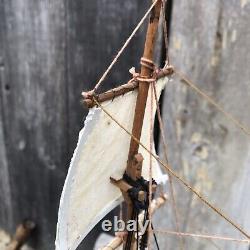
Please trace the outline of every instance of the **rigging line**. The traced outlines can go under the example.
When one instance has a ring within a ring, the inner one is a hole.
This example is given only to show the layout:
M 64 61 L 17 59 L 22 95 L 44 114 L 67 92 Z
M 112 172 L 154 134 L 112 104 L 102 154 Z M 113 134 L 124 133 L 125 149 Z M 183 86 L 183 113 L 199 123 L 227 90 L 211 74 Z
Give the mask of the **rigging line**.
M 149 174 L 149 206 L 148 210 L 149 216 L 148 236 L 148 249 L 151 250 L 151 243 L 150 238 L 152 230 L 151 225 L 152 227 L 152 211 L 151 207 L 152 195 L 152 155 L 150 155 L 150 159 Z M 153 143 L 153 96 L 151 93 L 150 100 L 150 151 L 152 151 Z M 153 83 L 150 83 L 151 92 L 152 94 Z
M 164 134 L 163 122 L 161 116 L 161 114 L 159 104 L 157 100 L 158 100 L 155 84 L 156 82 L 153 85 L 153 89 L 152 93 L 154 93 L 154 97 L 156 105 L 157 116 L 159 123 L 160 133 L 164 150 L 163 150 L 166 163 L 167 164 L 169 163 L 168 158 L 168 151 L 165 133 Z M 175 193 L 174 189 L 173 180 L 171 175 L 168 170 L 167 172 L 169 179 L 170 194 L 173 208 L 174 212 L 175 222 L 177 231 L 180 232 L 180 228 L 179 215 L 177 206 L 175 198 Z M 183 250 L 184 248 L 184 242 L 182 237 L 180 235 L 180 249 Z
M 186 233 L 181 232 L 180 234 L 183 236 L 194 237 L 208 239 L 212 239 L 221 240 L 237 242 L 241 243 L 245 243 L 249 244 L 250 242 L 250 240 L 244 239 L 239 239 L 228 237 L 219 236 L 215 235 L 206 235 L 202 234 Z M 178 236 L 179 233 L 177 232 L 166 230 L 154 230 L 155 233 L 161 233 L 165 234 L 176 235 Z
M 213 245 L 216 249 L 221 250 L 222 250 L 221 246 L 219 246 L 217 242 L 216 242 L 212 239 L 207 239 L 208 242 Z M 205 229 L 204 232 L 205 233 L 207 233 Z
M 108 74 L 119 58 L 134 36 L 146 19 L 148 15 L 149 15 L 151 11 L 154 7 L 155 5 L 158 1 L 157 0 L 153 2 L 153 3 L 142 18 L 133 31 L 124 44 L 118 52 L 117 54 L 109 66 L 103 74 L 95 86 L 93 90 L 94 90 L 94 92 L 97 90 Z
M 139 223 L 138 222 L 139 218 L 137 217 L 139 217 L 139 213 L 137 213 L 136 222 L 136 250 L 139 250 Z
M 166 18 L 165 11 L 166 13 L 167 0 L 162 0 L 162 19 L 163 31 L 165 47 L 166 53 L 165 64 L 164 68 L 170 64 L 170 61 L 168 53 L 169 49 L 168 36 L 168 32 Z M 159 123 L 160 131 L 161 136 L 164 150 L 164 155 L 166 163 L 167 165 L 168 163 L 168 152 L 166 139 L 163 127 L 163 122 L 162 122 L 160 110 L 158 102 L 157 94 L 155 86 L 155 84 L 153 84 L 153 89 L 157 110 L 157 115 Z M 180 232 L 180 228 L 179 215 L 177 206 L 175 198 L 175 195 L 173 182 L 171 174 L 170 174 L 168 170 L 167 172 L 169 179 L 170 194 L 171 198 L 171 203 L 173 208 L 175 220 L 175 223 L 177 231 Z M 183 250 L 184 248 L 184 242 L 183 238 L 179 235 L 180 245 L 180 249 Z
M 218 245 L 217 241 L 216 243 L 213 239 L 206 239 L 207 241 L 208 242 L 214 246 L 217 250 L 222 250 L 222 248 Z M 199 232 L 199 230 L 204 232 L 202 233 L 204 234 L 208 234 L 208 231 L 206 229 L 202 228 L 203 229 L 198 229 Z M 192 225 L 191 227 L 189 224 L 189 229 L 192 231 L 194 229 Z
M 219 111 L 230 121 L 233 123 L 247 135 L 249 136 L 250 134 L 250 128 L 247 127 L 233 116 L 233 115 L 228 112 L 224 110 L 225 109 L 214 100 L 210 97 L 195 84 L 183 73 L 178 70 L 174 68 L 174 72 L 183 80 L 186 81 L 184 82 L 199 94 L 199 95 L 205 99 L 211 104 Z
M 159 244 L 154 230 L 153 224 L 151 224 L 152 229 L 155 242 L 157 249 L 158 250 L 160 250 Z
M 93 97 L 93 99 L 97 106 L 99 106 L 106 115 L 107 115 L 135 141 L 150 154 L 151 154 L 153 158 L 157 161 L 178 180 L 191 191 L 205 204 L 215 212 L 219 215 L 236 229 L 243 234 L 246 238 L 250 239 L 250 235 L 240 226 L 227 216 L 219 209 L 217 208 L 213 205 L 195 189 L 185 180 L 174 171 L 170 165 L 166 165 L 158 156 L 154 154 L 143 144 L 131 133 L 118 121 L 97 101 L 95 97 Z

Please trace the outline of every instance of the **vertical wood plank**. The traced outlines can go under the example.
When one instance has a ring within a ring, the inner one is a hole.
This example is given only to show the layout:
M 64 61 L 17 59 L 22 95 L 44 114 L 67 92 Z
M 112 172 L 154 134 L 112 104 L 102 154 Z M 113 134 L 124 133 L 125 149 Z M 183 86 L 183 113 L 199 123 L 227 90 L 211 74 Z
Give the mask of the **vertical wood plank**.
M 81 91 L 92 89 L 113 59 L 125 41 L 144 14 L 148 6 L 147 2 L 141 3 L 131 0 L 123 2 L 114 0 L 108 1 L 100 1 L 94 0 L 87 3 L 80 0 L 75 1 L 68 1 L 67 13 L 67 39 L 68 43 L 67 52 L 68 91 L 69 109 L 69 143 L 71 153 L 76 143 L 76 138 L 79 130 L 83 125 L 83 118 L 86 114 L 88 110 L 83 110 L 79 104 Z M 104 82 L 100 91 L 106 90 L 125 82 L 131 77 L 128 71 L 132 66 L 136 66 L 139 71 L 139 63 L 143 50 L 145 25 L 143 26 L 119 60 Z
M 164 104 L 163 111 L 165 123 L 165 130 L 168 136 L 170 162 L 174 169 L 206 197 L 235 221 L 242 225 L 248 232 L 250 231 L 249 216 L 250 203 L 248 198 L 249 194 L 249 149 L 250 145 L 249 138 L 240 131 L 205 101 L 200 98 L 177 77 L 170 83 L 164 97 Z M 172 17 L 170 53 L 173 65 L 184 72 L 195 82 L 227 110 L 249 127 L 250 123 L 249 113 L 246 108 L 250 106 L 250 70 L 244 65 L 249 65 L 250 61 L 249 44 L 250 33 L 249 26 L 249 18 L 250 4 L 245 1 L 215 1 L 174 1 Z M 242 236 L 220 217 L 205 206 L 193 195 L 180 184 L 176 182 L 177 197 L 182 231 L 187 232 L 225 235 L 237 238 Z M 185 241 L 187 249 L 230 249 L 247 249 L 247 245 L 221 241 L 194 240 L 190 238 Z M 178 248 L 178 237 L 167 237 L 161 241 L 170 249 Z M 171 220 L 174 216 L 170 209 L 166 213 L 169 219 L 169 223 L 162 223 L 162 227 L 175 228 Z
M 8 93 L 8 87 L 5 82 L 5 78 L 4 74 L 5 72 L 4 57 L 4 38 L 5 24 L 4 19 L 5 21 L 4 5 L 2 0 L 0 2 L 0 14 L 1 18 L 0 27 L 0 140 L 1 144 L 0 149 L 0 202 L 1 200 L 0 207 L 0 224 L 5 226 L 9 231 L 13 222 L 12 214 L 13 206 L 12 208 L 11 195 L 10 184 L 8 166 L 8 161 L 6 153 L 6 144 L 4 132 L 5 128 L 4 129 L 3 114 L 3 97 L 4 93 Z
M 71 155 L 76 145 L 77 137 L 87 111 L 83 109 L 80 103 L 80 93 L 93 87 L 96 82 L 145 12 L 149 4 L 136 2 L 131 0 L 124 2 L 114 1 L 76 1 L 42 0 L 38 1 L 22 0 L 18 1 L 10 0 L 1 0 L 0 19 L 0 70 L 1 74 L 0 117 L 0 171 L 1 175 L 0 196 L 5 202 L 0 204 L 0 226 L 13 234 L 16 224 L 26 218 L 31 218 L 37 223 L 38 227 L 33 239 L 32 246 L 36 249 L 53 249 L 56 227 L 58 203 Z M 132 66 L 138 67 L 143 48 L 145 28 L 142 28 L 122 57 L 104 84 L 103 90 L 125 82 L 130 78 L 128 71 Z
M 113 0 L 109 1 L 104 1 L 94 0 L 87 3 L 79 0 L 68 1 L 67 12 L 67 62 L 68 102 L 69 150 L 72 154 L 76 145 L 78 133 L 83 126 L 84 118 L 87 113 L 79 103 L 81 98 L 80 92 L 92 89 L 101 76 L 144 14 L 148 6 L 148 2 L 142 3 L 130 0 L 125 2 Z M 143 50 L 146 24 L 133 39 L 131 43 L 112 70 L 100 89 L 102 91 L 109 89 L 127 81 L 131 77 L 128 71 L 134 65 L 139 72 L 139 63 Z M 95 242 L 96 237 L 101 231 L 99 223 L 96 230 L 91 232 L 86 239 L 78 249 L 92 249 Z M 111 214 L 109 218 L 113 218 Z
M 35 249 L 53 249 L 54 243 L 55 226 L 57 218 L 57 211 L 59 196 L 65 176 L 65 162 L 68 157 L 67 150 L 67 143 L 65 139 L 67 120 L 66 86 L 64 73 L 65 55 L 65 7 L 62 1 L 24 1 L 4 1 L 3 9 L 5 18 L 4 23 L 5 27 L 4 36 L 4 69 L 5 86 L 8 86 L 8 91 L 2 91 L 3 119 L 4 135 L 8 165 L 8 169 L 11 195 L 10 195 L 13 214 L 12 233 L 17 223 L 26 218 L 32 219 L 38 224 Z

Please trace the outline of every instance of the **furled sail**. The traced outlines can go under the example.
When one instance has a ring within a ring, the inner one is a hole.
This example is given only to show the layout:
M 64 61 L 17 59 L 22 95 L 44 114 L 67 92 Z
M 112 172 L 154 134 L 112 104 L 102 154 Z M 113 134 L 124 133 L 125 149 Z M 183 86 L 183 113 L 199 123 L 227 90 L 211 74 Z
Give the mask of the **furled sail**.
M 58 218 L 56 242 L 56 250 L 75 250 L 80 243 L 95 225 L 109 212 L 123 200 L 119 189 L 110 183 L 110 177 L 121 180 L 126 166 L 130 141 L 130 136 L 123 130 L 108 116 L 99 108 L 95 107 L 90 110 L 85 122 L 84 128 L 80 131 L 78 143 L 73 156 L 63 190 L 60 202 Z M 135 90 L 113 100 L 102 103 L 106 110 L 111 114 L 125 127 L 130 131 L 132 130 L 137 91 Z M 150 87 L 142 130 L 141 142 L 148 148 L 150 144 L 150 108 L 151 92 Z M 149 172 L 150 159 L 149 154 L 140 146 L 139 151 L 144 157 L 142 176 L 147 179 Z M 157 163 L 153 158 L 153 177 L 158 182 L 162 182 L 163 178 L 166 180 L 166 176 L 162 173 Z M 168 79 L 166 77 L 157 81 L 156 87 L 158 98 Z M 153 112 L 155 113 L 156 107 L 154 100 Z

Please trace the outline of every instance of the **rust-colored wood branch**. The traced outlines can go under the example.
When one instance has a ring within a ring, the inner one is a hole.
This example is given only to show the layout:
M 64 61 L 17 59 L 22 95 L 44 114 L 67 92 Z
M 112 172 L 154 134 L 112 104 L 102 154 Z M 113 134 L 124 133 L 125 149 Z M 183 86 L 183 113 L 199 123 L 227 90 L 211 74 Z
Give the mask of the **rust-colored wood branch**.
M 117 97 L 125 94 L 138 88 L 139 83 L 136 79 L 133 81 L 130 80 L 129 82 L 118 87 L 99 94 L 95 96 L 95 97 L 99 103 L 106 102 L 104 101 L 112 100 Z M 82 93 L 83 97 L 83 103 L 86 108 L 92 108 L 96 105 L 91 95 L 91 92 L 89 95 L 88 92 L 84 92 Z M 159 79 L 163 77 L 171 75 L 173 72 L 173 68 L 171 67 L 166 67 L 168 68 L 161 69 L 156 72 L 156 79 Z
M 156 79 L 160 79 L 166 76 L 171 76 L 174 72 L 174 68 L 170 65 L 162 69 L 159 69 L 156 73 Z
M 108 91 L 95 96 L 96 100 L 100 103 L 105 101 L 114 99 L 115 97 L 123 95 L 138 88 L 138 81 L 131 81 L 126 84 L 124 84 L 116 88 L 112 89 Z M 87 108 L 91 108 L 95 106 L 96 105 L 93 99 L 90 94 L 89 98 L 87 94 L 87 98 L 84 98 L 83 103 Z M 82 93 L 83 97 L 86 96 L 86 92 L 84 92 Z
M 31 221 L 27 220 L 22 223 L 23 224 L 18 225 L 14 236 L 13 238 L 7 247 L 7 249 L 5 250 L 19 250 L 24 243 L 26 242 L 29 237 L 31 233 L 34 229 L 35 227 L 35 223 Z
M 161 0 L 157 0 L 155 5 L 151 12 L 147 31 L 145 44 L 143 56 L 141 59 L 141 68 L 137 99 L 136 102 L 134 118 L 133 123 L 132 133 L 134 137 L 140 140 L 142 128 L 148 94 L 149 84 L 151 84 L 147 81 L 143 81 L 143 79 L 153 78 L 154 66 L 153 61 L 154 49 L 155 43 L 159 20 L 160 16 L 161 6 Z M 141 174 L 141 167 L 138 172 L 138 168 L 137 164 L 134 164 L 134 157 L 138 154 L 139 144 L 131 137 L 127 163 L 126 172 L 131 179 L 136 180 Z M 131 202 L 127 201 L 127 218 L 131 218 L 132 214 L 132 207 Z M 133 231 L 132 234 L 132 241 L 130 249 L 131 250 L 135 249 L 136 243 Z M 125 240 L 128 238 L 125 236 Z M 126 194 L 124 197 L 126 198 Z
M 153 9 L 152 9 L 148 26 L 143 56 L 143 60 L 141 64 L 141 68 L 140 77 L 143 78 L 151 78 L 154 68 L 150 67 L 150 63 L 153 59 L 156 36 L 159 20 L 161 8 L 161 1 L 159 0 L 158 1 Z M 140 140 L 145 110 L 147 98 L 148 96 L 149 82 L 139 81 L 139 86 L 137 99 L 136 103 L 134 119 L 132 132 L 133 136 Z M 127 174 L 132 178 L 135 179 L 135 169 L 133 169 L 132 162 L 134 155 L 138 154 L 139 144 L 131 137 L 129 152 L 128 157 L 128 162 L 126 170 Z
M 167 200 L 167 195 L 164 195 L 152 201 L 151 206 L 151 210 L 153 214 L 158 208 L 159 208 L 164 205 L 164 204 Z M 116 249 L 121 246 L 123 242 L 123 238 L 119 236 L 116 236 L 108 245 L 101 249 L 104 250 Z M 140 222 L 143 222 L 144 217 L 142 213 L 139 217 Z

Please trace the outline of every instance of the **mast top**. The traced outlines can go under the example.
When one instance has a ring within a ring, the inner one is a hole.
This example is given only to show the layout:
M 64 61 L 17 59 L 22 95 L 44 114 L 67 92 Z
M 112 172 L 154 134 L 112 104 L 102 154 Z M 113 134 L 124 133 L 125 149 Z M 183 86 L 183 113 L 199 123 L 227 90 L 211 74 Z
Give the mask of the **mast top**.
M 148 95 L 148 91 L 150 83 L 145 79 L 151 78 L 154 70 L 154 65 L 153 60 L 155 43 L 161 8 L 161 0 L 157 0 L 157 2 L 154 7 L 151 11 L 146 37 L 143 56 L 141 59 L 141 68 L 139 85 L 138 89 L 138 93 L 135 110 L 133 126 L 132 131 L 133 136 L 139 140 L 140 140 L 144 117 L 147 99 Z M 134 156 L 138 154 L 139 144 L 132 138 L 131 138 L 126 171 L 129 176 L 136 181 L 136 168 L 132 165 Z M 142 81 L 144 77 L 145 81 Z

